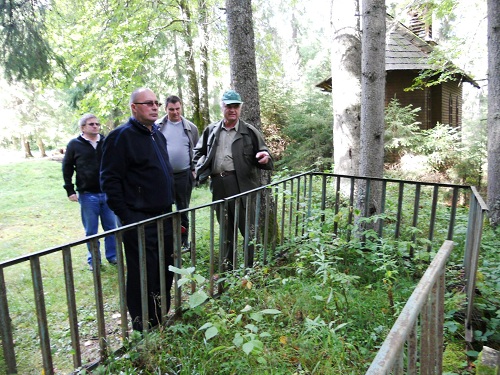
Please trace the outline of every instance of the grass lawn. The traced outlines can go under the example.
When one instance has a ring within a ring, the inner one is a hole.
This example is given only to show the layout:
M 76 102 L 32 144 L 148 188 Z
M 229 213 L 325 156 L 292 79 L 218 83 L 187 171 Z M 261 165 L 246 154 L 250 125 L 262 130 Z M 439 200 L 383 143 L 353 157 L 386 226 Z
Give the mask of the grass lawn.
M 64 188 L 60 161 L 37 159 L 23 159 L 0 165 L 0 261 L 4 261 L 78 240 L 85 236 L 81 221 L 79 204 L 68 200 Z M 19 373 L 26 374 L 39 374 L 40 370 L 36 311 L 34 309 L 34 297 L 29 264 L 23 263 L 5 269 L 5 277 L 9 302 L 9 310 L 12 320 Z M 46 300 L 50 334 L 54 355 L 55 367 L 60 369 L 64 373 L 71 368 L 71 360 L 64 279 L 61 254 L 57 253 L 41 258 L 44 292 Z M 77 246 L 72 249 L 72 257 L 77 297 L 78 317 L 80 324 L 80 333 L 84 342 L 82 353 L 84 362 L 88 363 L 97 358 L 96 331 L 95 321 L 96 317 L 92 273 L 88 271 L 86 246 Z M 107 322 L 111 322 L 108 332 L 111 347 L 117 348 L 122 345 L 119 337 L 112 339 L 114 333 L 119 332 L 119 308 L 117 274 L 116 269 L 104 262 L 101 269 Z M 192 204 L 196 205 L 210 202 L 211 196 L 206 186 L 193 190 Z

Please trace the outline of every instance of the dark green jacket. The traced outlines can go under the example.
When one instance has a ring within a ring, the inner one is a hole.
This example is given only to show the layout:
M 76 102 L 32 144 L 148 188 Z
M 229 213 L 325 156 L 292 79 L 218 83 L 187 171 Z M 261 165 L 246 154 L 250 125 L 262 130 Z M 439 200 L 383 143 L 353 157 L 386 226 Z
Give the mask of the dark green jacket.
M 241 192 L 243 192 L 260 187 L 259 169 L 269 170 L 273 170 L 273 163 L 272 156 L 267 164 L 259 164 L 255 156 L 258 152 L 263 151 L 270 153 L 260 132 L 253 126 L 241 120 L 240 119 L 238 130 L 232 145 L 232 155 L 238 182 Z M 208 126 L 204 131 L 194 151 L 193 161 L 196 167 L 196 181 L 203 182 L 212 174 L 212 164 L 217 147 L 219 135 L 223 125 L 222 120 Z

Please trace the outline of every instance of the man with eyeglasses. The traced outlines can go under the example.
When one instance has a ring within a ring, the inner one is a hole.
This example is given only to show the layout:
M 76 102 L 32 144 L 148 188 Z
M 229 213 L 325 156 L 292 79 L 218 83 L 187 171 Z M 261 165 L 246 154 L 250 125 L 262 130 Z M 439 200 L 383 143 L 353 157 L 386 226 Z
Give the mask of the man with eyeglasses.
M 223 119 L 208 126 L 204 131 L 194 151 L 194 162 L 196 166 L 196 179 L 201 182 L 210 177 L 213 202 L 260 187 L 259 170 L 271 170 L 273 166 L 273 160 L 261 134 L 256 128 L 240 119 L 241 110 L 243 102 L 240 95 L 235 90 L 229 90 L 223 94 L 221 104 Z M 230 266 L 234 263 L 234 245 L 233 241 L 235 229 L 234 220 L 236 212 L 235 207 L 235 201 L 231 200 L 228 205 L 227 222 L 227 230 L 225 234 L 225 248 L 221 249 L 223 257 Z M 238 218 L 238 225 L 241 235 L 245 236 L 247 216 L 245 211 L 249 209 L 249 236 L 251 241 L 255 230 L 254 225 L 255 206 L 247 207 L 243 199 Z M 253 264 L 254 246 L 249 243 L 245 266 L 250 268 Z M 217 216 L 221 224 L 220 210 L 216 210 Z
M 170 163 L 166 145 L 166 139 L 155 124 L 158 117 L 158 110 L 161 105 L 153 91 L 147 88 L 140 88 L 131 93 L 130 106 L 132 115 L 126 123 L 113 130 L 107 137 L 103 147 L 103 156 L 101 166 L 101 185 L 108 198 L 108 204 L 118 217 L 123 225 L 127 225 L 172 212 L 172 206 L 174 199 L 174 186 L 173 171 Z M 173 264 L 173 246 L 172 223 L 170 219 L 163 221 L 163 239 L 166 275 L 160 275 L 159 246 L 157 224 L 153 222 L 145 227 L 145 244 L 147 275 L 148 327 L 144 327 L 141 298 L 141 284 L 138 229 L 136 228 L 124 232 L 123 238 L 127 267 L 127 303 L 134 330 L 139 331 L 158 325 L 161 321 L 161 307 L 160 288 L 162 277 L 166 283 L 167 291 L 166 310 L 170 308 L 170 291 L 174 275 L 167 267 Z
M 100 133 L 100 125 L 95 115 L 89 113 L 82 116 L 79 121 L 80 135 L 68 143 L 62 164 L 64 187 L 71 202 L 80 202 L 81 218 L 87 237 L 98 233 L 99 217 L 104 231 L 116 229 L 116 217 L 107 204 L 105 195 L 100 188 L 99 173 L 102 154 L 102 145 L 105 137 Z M 116 248 L 114 236 L 106 236 L 104 242 L 106 258 L 110 264 L 116 264 Z M 88 245 L 87 262 L 91 271 L 93 270 L 92 257 L 90 250 L 90 245 Z M 76 172 L 75 179 L 77 194 L 73 182 L 73 176 Z M 97 263 L 101 264 L 101 255 L 99 249 L 99 258 Z
M 167 141 L 167 149 L 174 174 L 175 194 L 175 204 L 178 211 L 189 207 L 192 191 L 194 184 L 194 165 L 192 161 L 193 155 L 193 148 L 197 144 L 199 137 L 198 129 L 194 124 L 182 116 L 182 104 L 181 100 L 178 96 L 172 95 L 167 97 L 165 107 L 167 114 L 156 122 Z M 189 226 L 189 219 L 187 213 L 181 213 L 181 223 L 183 231 L 181 238 L 182 246 L 185 250 L 189 248 L 188 236 Z

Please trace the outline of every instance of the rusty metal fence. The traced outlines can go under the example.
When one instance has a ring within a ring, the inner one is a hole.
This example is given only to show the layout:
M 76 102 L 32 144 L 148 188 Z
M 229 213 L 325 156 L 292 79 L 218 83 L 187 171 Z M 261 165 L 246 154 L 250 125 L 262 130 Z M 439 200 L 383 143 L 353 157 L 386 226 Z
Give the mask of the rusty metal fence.
M 447 240 L 443 244 L 406 304 L 368 370 L 366 375 L 405 374 L 433 375 L 442 373 L 443 330 L 444 326 L 444 304 L 446 263 L 452 251 L 454 245 L 452 241 Z M 467 304 L 465 324 L 466 341 L 471 342 L 473 338 L 470 324 L 474 299 L 475 279 L 478 263 L 481 238 L 487 207 L 477 190 L 472 186 L 471 191 L 469 209 L 469 216 L 464 256 L 464 269 Z
M 212 296 L 222 293 L 221 284 L 216 282 L 216 275 L 227 270 L 223 252 L 229 202 L 234 202 L 236 211 L 241 210 L 246 213 L 245 236 L 236 234 L 233 243 L 234 249 L 232 263 L 235 267 L 243 267 L 248 264 L 250 246 L 255 249 L 254 264 L 264 264 L 277 256 L 288 243 L 306 239 L 309 226 L 332 220 L 331 236 L 349 236 L 356 230 L 356 218 L 367 214 L 356 211 L 357 202 L 360 198 L 367 202 L 376 194 L 378 198 L 378 214 L 375 218 L 377 236 L 396 239 L 401 244 L 403 255 L 411 259 L 435 254 L 445 241 L 467 242 L 466 269 L 474 276 L 482 226 L 481 217 L 471 215 L 468 220 L 457 220 L 457 213 L 467 196 L 478 197 L 476 190 L 467 186 L 372 178 L 309 172 L 282 179 L 258 189 L 220 201 L 208 203 L 182 211 L 188 213 L 191 224 L 189 230 L 190 250 L 184 252 L 181 246 L 180 212 L 172 213 L 0 263 L 0 333 L 3 351 L 3 360 L 7 373 L 58 373 L 64 365 L 59 364 L 62 352 L 71 355 L 71 370 L 105 359 L 112 351 L 119 349 L 131 331 L 126 306 L 125 282 L 126 266 L 123 254 L 123 232 L 131 230 L 138 231 L 142 278 L 146 277 L 144 229 L 149 225 L 158 225 L 160 236 L 163 220 L 172 220 L 174 229 L 174 264 L 177 268 L 192 267 L 209 281 L 207 293 Z M 83 277 L 74 263 L 75 253 L 89 242 L 93 258 L 97 260 L 98 242 L 108 235 L 114 235 L 117 243 L 117 268 L 111 274 L 94 263 L 94 272 L 90 275 L 94 291 L 82 290 L 78 280 Z M 198 286 L 193 283 L 177 288 L 178 274 L 174 280 L 172 312 L 162 311 L 163 322 L 182 314 L 183 296 L 194 292 Z M 26 331 L 25 322 L 19 323 L 18 316 L 35 315 L 37 331 L 31 332 L 31 339 L 36 342 L 36 350 L 21 342 L 18 333 Z M 52 306 L 47 306 L 46 295 L 57 293 L 66 313 L 54 312 Z M 59 264 L 56 274 L 47 274 L 44 264 Z M 467 240 L 455 234 L 457 227 L 462 231 L 467 224 Z M 90 342 L 96 347 L 91 353 L 81 354 Z M 160 257 L 160 272 L 166 272 L 166 260 Z M 27 372 L 24 362 L 29 358 L 31 364 L 33 372 Z M 168 291 L 163 283 L 160 297 L 165 300 Z M 473 277 L 466 277 L 470 284 L 474 283 Z M 83 334 L 83 326 L 92 328 Z M 476 209 L 471 197 L 471 211 Z M 233 225 L 238 226 L 238 214 Z M 217 212 L 222 219 L 219 226 Z M 144 320 L 149 313 L 146 308 Z M 23 287 L 13 288 L 21 283 Z

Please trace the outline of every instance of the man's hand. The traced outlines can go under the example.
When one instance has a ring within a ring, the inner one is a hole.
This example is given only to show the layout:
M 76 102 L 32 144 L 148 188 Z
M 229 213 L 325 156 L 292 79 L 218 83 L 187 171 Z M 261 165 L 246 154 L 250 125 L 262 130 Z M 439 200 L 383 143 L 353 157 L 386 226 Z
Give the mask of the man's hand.
M 78 202 L 78 198 L 77 194 L 73 194 L 69 196 L 68 195 L 68 199 L 73 202 Z
M 266 164 L 269 162 L 270 158 L 270 156 L 268 152 L 266 151 L 261 151 L 256 154 L 257 161 L 261 164 Z

